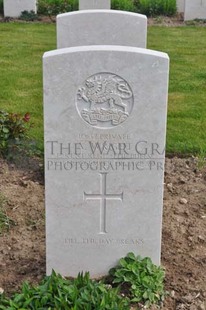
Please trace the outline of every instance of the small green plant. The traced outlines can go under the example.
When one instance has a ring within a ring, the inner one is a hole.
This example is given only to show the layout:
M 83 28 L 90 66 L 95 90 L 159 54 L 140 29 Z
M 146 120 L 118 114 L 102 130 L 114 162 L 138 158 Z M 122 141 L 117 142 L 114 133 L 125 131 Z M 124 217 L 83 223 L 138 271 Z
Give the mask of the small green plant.
M 129 310 L 128 300 L 118 295 L 118 289 L 114 289 L 100 282 L 90 280 L 89 273 L 83 274 L 79 274 L 77 278 L 73 280 L 68 280 L 58 275 L 53 270 L 51 276 L 45 278 L 40 285 L 36 287 L 31 287 L 28 283 L 24 283 L 21 293 L 14 295 L 11 299 L 7 299 L 4 295 L 0 296 L 0 310 L 31 309 L 42 309 L 74 310 Z
M 148 16 L 154 16 L 163 15 L 170 16 L 175 15 L 176 11 L 176 0 L 136 0 L 135 2 L 137 9 L 137 10 L 139 13 L 144 14 Z
M 27 133 L 29 129 L 32 126 L 29 124 L 30 118 L 30 114 L 28 113 L 22 116 L 22 115 L 14 113 L 9 113 L 1 110 L 0 113 L 0 155 L 7 155 L 11 147 L 12 148 L 18 148 L 21 144 L 21 142 L 27 139 Z
M 161 16 L 157 16 L 154 20 L 157 24 L 161 24 L 163 21 L 163 17 Z
M 3 0 L 0 0 L 0 14 L 4 15 L 3 14 Z
M 22 20 L 29 21 L 33 21 L 38 20 L 38 16 L 33 10 L 29 11 L 25 10 L 26 11 L 22 11 L 20 17 L 18 17 Z
M 38 3 L 38 14 L 52 16 L 54 16 L 58 14 L 73 11 L 78 10 L 78 0 L 39 0 Z
M 200 151 L 197 158 L 197 165 L 198 169 L 203 169 L 206 165 L 206 152 L 205 154 L 204 150 L 200 149 Z
M 135 12 L 136 10 L 136 8 L 133 1 L 131 0 L 112 0 L 111 4 L 111 8 L 115 10 L 119 10 Z
M 14 221 L 9 218 L 6 212 L 5 207 L 6 200 L 4 196 L 0 193 L 0 235 L 1 235 L 3 231 L 11 229 L 10 228 L 10 226 L 14 224 Z
M 124 258 L 120 259 L 118 266 L 110 270 L 114 285 L 119 285 L 115 288 L 102 282 L 90 279 L 89 273 L 80 273 L 76 279 L 66 279 L 52 271 L 51 276 L 45 277 L 39 285 L 35 287 L 30 286 L 27 282 L 23 284 L 21 292 L 16 294 L 11 299 L 7 298 L 4 294 L 0 295 L 0 310 L 37 309 L 80 310 L 129 310 L 131 303 L 138 303 L 138 306 L 145 307 L 163 302 L 165 294 L 163 287 L 164 272 L 161 267 L 155 266 L 149 258 L 135 257 L 134 253 L 130 253 Z M 124 295 L 119 293 L 121 288 L 124 292 Z
M 162 302 L 164 298 L 165 294 L 163 284 L 164 276 L 164 272 L 162 268 L 157 266 L 153 264 L 150 258 L 143 258 L 143 259 L 139 256 L 135 257 L 134 253 L 130 253 L 124 258 L 120 259 L 119 264 L 117 267 L 110 270 L 110 274 L 113 279 L 113 283 L 119 284 L 123 288 L 125 284 L 129 289 L 131 301 L 137 303 L 142 303 L 146 306 L 150 306 L 152 304 Z

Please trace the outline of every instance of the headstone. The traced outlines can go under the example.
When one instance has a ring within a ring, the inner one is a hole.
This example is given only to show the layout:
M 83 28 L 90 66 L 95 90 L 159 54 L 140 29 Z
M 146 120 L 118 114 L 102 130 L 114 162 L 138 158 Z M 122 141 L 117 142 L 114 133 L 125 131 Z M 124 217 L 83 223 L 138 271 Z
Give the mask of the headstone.
M 146 16 L 129 12 L 110 10 L 88 10 L 86 11 L 74 12 L 57 15 L 57 47 L 60 48 L 89 45 L 113 45 L 132 46 L 146 48 L 147 34 L 147 20 Z
M 185 0 L 185 9 L 184 20 L 202 19 L 206 19 L 206 0 Z
M 34 11 L 36 14 L 37 10 L 36 0 L 4 0 L 4 15 L 5 17 L 9 17 L 18 18 L 24 10 L 25 11 Z
M 102 9 L 110 9 L 111 4 L 111 0 L 79 0 L 79 10 Z
M 44 53 L 44 106 L 45 128 L 45 167 L 46 205 L 47 275 L 53 269 L 65 276 L 76 276 L 79 271 L 89 271 L 94 278 L 104 275 L 129 251 L 144 257 L 149 255 L 155 264 L 160 264 L 161 234 L 163 196 L 164 156 L 168 83 L 168 56 L 163 53 L 133 47 L 111 46 L 87 46 L 68 48 Z
M 182 13 L 184 13 L 185 9 L 185 0 L 178 0 L 176 1 L 177 5 L 177 12 Z

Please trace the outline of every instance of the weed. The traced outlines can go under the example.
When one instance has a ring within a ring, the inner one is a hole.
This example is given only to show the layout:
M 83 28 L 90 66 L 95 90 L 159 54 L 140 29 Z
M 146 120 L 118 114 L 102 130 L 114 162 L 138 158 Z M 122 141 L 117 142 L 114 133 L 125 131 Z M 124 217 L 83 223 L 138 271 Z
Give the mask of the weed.
M 137 11 L 148 16 L 155 16 L 162 15 L 171 16 L 176 14 L 176 0 L 136 0 Z
M 9 218 L 6 212 L 5 207 L 6 200 L 4 196 L 0 192 L 0 236 L 3 232 L 3 231 L 7 230 L 8 231 L 10 229 L 11 225 L 14 225 L 14 221 Z
M 28 113 L 22 116 L 22 115 L 14 113 L 9 113 L 1 110 L 0 113 L 0 154 L 4 156 L 8 154 L 11 149 L 15 149 L 20 147 L 21 146 L 21 142 L 27 139 L 28 138 L 27 133 L 30 127 L 29 123 L 30 119 L 30 114 Z
M 29 11 L 25 10 L 26 11 L 21 12 L 21 14 L 19 18 L 22 20 L 29 21 L 33 21 L 38 20 L 38 16 L 33 10 Z
M 124 258 L 120 259 L 119 264 L 117 267 L 110 270 L 110 274 L 113 278 L 113 283 L 119 284 L 123 287 L 126 283 L 129 287 L 131 301 L 136 303 L 144 303 L 145 307 L 155 303 L 159 303 L 163 301 L 165 294 L 163 284 L 164 276 L 164 272 L 162 268 L 157 266 L 153 264 L 150 258 L 142 258 L 139 256 L 135 257 L 134 253 L 130 253 Z
M 9 300 L 4 294 L 0 295 L 0 309 L 4 310 L 8 309 L 12 310 L 19 309 L 50 309 L 67 310 L 71 309 L 76 310 L 129 310 L 131 302 L 146 307 L 154 303 L 160 303 L 165 295 L 163 288 L 164 273 L 161 267 L 155 266 L 149 258 L 145 258 L 135 257 L 134 253 L 130 253 L 124 258 L 120 259 L 119 266 L 110 270 L 114 284 L 118 284 L 118 287 L 114 288 L 110 285 L 103 283 L 103 282 L 90 279 L 89 273 L 80 273 L 76 279 L 66 279 L 52 271 L 51 276 L 45 277 L 41 283 L 36 287 L 32 287 L 28 283 L 24 283 L 21 292 L 16 294 Z M 120 294 L 120 288 L 125 287 L 125 283 L 129 286 L 128 296 L 122 298 L 123 294 Z
M 39 0 L 38 3 L 38 14 L 53 16 L 62 13 L 78 10 L 78 0 Z
M 15 294 L 11 299 L 7 299 L 4 295 L 0 296 L 0 309 L 4 310 L 8 309 L 12 310 L 19 309 L 50 309 L 67 310 L 71 309 L 76 310 L 105 310 L 109 309 L 118 310 L 129 310 L 128 300 L 118 295 L 118 289 L 108 288 L 108 286 L 100 282 L 94 281 L 90 279 L 89 273 L 83 274 L 79 274 L 77 278 L 73 280 L 68 280 L 58 275 L 53 271 L 51 275 L 43 280 L 40 285 L 36 287 L 32 287 L 25 283 L 23 285 L 21 293 Z
M 202 168 L 206 167 L 206 155 L 205 151 L 201 149 L 200 153 L 199 151 L 197 163 L 198 169 L 204 169 Z
M 134 2 L 130 0 L 112 0 L 111 4 L 111 8 L 115 10 L 119 10 L 135 12 L 136 10 L 136 8 Z
M 163 17 L 162 16 L 158 16 L 154 19 L 157 24 L 161 24 L 163 21 Z
M 193 19 L 195 20 L 191 20 L 185 21 L 185 23 L 187 26 L 191 26 L 204 25 L 206 23 L 206 19 Z
M 0 14 L 4 15 L 3 14 L 4 12 L 3 11 L 3 0 L 0 0 Z

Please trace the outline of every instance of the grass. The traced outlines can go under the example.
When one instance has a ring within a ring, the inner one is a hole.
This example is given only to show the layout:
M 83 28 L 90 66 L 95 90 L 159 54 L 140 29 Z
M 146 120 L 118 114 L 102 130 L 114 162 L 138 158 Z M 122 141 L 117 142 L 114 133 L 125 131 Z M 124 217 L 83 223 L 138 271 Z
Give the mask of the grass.
M 127 310 L 131 309 L 130 305 L 135 303 L 147 306 L 154 304 L 159 304 L 163 301 L 166 294 L 163 283 L 165 274 L 163 269 L 153 264 L 150 258 L 142 258 L 133 254 L 135 253 L 128 253 L 126 257 L 120 259 L 118 266 L 110 270 L 110 276 L 97 280 L 92 280 L 88 272 L 78 274 L 77 278 L 73 279 L 66 279 L 53 271 L 51 275 L 44 278 L 38 286 L 34 287 L 25 282 L 22 287 L 21 292 L 16 294 L 9 299 L 5 295 L 0 293 L 0 310 L 29 309 L 52 309 L 67 310 L 71 309 L 86 310 L 106 310 L 110 309 Z
M 183 27 L 169 28 L 156 26 L 149 28 L 148 39 L 148 48 L 164 51 L 168 53 L 170 57 L 170 75 L 169 98 L 168 114 L 167 135 L 167 153 L 196 154 L 206 154 L 206 64 L 205 60 L 206 40 L 204 39 L 206 35 L 206 27 Z
M 18 112 L 23 114 L 27 111 L 31 113 L 31 122 L 35 123 L 31 131 L 31 138 L 37 141 L 38 145 L 42 150 L 43 146 L 43 118 L 42 114 L 43 110 L 42 83 L 42 56 L 45 51 L 55 49 L 55 25 L 51 24 L 13 23 L 6 24 L 1 23 L 0 28 L 0 86 L 1 90 L 0 95 L 0 108 L 12 112 Z
M 11 227 L 10 226 L 14 224 L 14 223 L 7 215 L 7 214 L 5 210 L 5 204 L 6 200 L 4 196 L 0 193 L 0 236 L 3 232 L 3 231 L 7 230 Z
M 206 40 L 206 27 L 191 26 L 175 27 L 151 26 L 148 30 L 148 48 L 166 52 L 170 55 L 170 77 L 169 100 L 167 134 L 167 153 L 196 154 L 206 154 L 206 64 L 205 60 Z M 43 109 L 42 98 L 42 56 L 45 51 L 55 49 L 56 45 L 55 28 L 55 24 L 27 23 L 0 23 L 0 86 L 1 90 L 0 95 L 0 108 L 10 111 L 23 113 L 30 112 L 32 117 L 33 127 L 30 134 L 32 139 L 35 139 L 42 150 L 43 146 L 43 120 L 42 113 Z

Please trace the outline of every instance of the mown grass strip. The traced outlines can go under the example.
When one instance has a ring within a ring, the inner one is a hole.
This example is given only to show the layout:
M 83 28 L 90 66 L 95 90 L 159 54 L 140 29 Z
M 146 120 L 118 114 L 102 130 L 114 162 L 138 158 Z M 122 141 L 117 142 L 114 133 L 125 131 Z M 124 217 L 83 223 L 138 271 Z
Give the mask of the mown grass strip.
M 193 154 L 206 153 L 206 64 L 205 60 L 206 42 L 206 27 L 191 26 L 177 27 L 151 26 L 148 29 L 148 48 L 166 52 L 170 55 L 170 79 L 167 134 L 167 153 Z M 43 149 L 43 117 L 42 74 L 42 56 L 45 51 L 51 50 L 56 48 L 56 30 L 54 24 L 31 23 L 0 23 L 0 85 L 1 89 L 0 96 L 0 108 L 9 111 L 23 113 L 30 112 L 34 125 L 30 133 L 31 138 L 36 140 L 40 148 Z
M 167 153 L 196 154 L 206 154 L 206 63 L 205 59 L 206 43 L 206 27 L 164 27 L 154 26 L 149 28 L 148 37 L 148 48 L 164 51 L 170 55 L 170 76 L 169 97 L 168 114 L 167 137 Z

